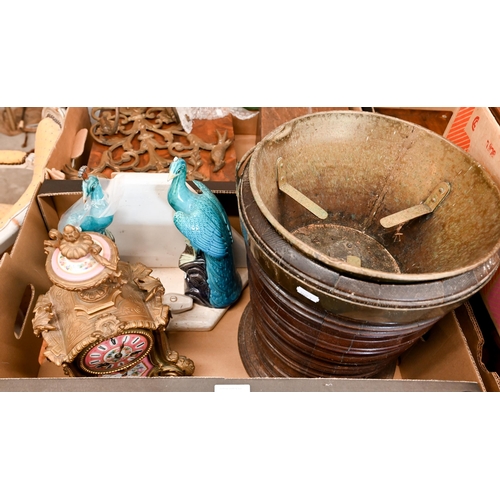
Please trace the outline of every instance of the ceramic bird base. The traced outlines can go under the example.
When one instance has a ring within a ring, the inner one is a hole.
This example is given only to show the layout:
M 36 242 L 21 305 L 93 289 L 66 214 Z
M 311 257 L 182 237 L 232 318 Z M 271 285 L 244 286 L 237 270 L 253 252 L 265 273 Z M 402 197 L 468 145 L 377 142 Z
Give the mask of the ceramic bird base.
M 123 259 L 131 263 L 140 262 L 152 269 L 152 273 L 160 279 L 167 291 L 162 302 L 170 307 L 172 316 L 167 327 L 167 332 L 198 331 L 208 331 L 213 329 L 227 311 L 228 307 L 217 309 L 196 304 L 186 295 L 184 282 L 185 274 L 179 267 L 179 257 L 185 249 L 186 241 L 183 235 L 176 228 L 173 221 L 174 211 L 167 200 L 170 183 L 167 174 L 145 173 L 119 173 L 111 180 L 100 180 L 105 187 L 106 182 L 119 183 L 118 190 L 122 193 L 112 224 L 108 227 L 112 232 Z M 236 269 L 241 278 L 243 287 L 248 284 L 248 276 L 244 238 L 233 229 L 233 250 Z
M 37 300 L 33 322 L 34 334 L 44 338 L 44 356 L 58 366 L 62 366 L 66 374 L 72 376 L 169 376 L 192 375 L 195 366 L 191 360 L 170 349 L 166 330 L 170 317 L 170 308 L 162 303 L 165 290 L 160 280 L 150 275 L 152 271 L 141 263 L 131 263 L 120 260 L 116 245 L 106 236 L 91 232 L 81 232 L 73 226 L 67 224 L 62 233 L 54 229 L 49 232 L 50 240 L 45 241 L 46 271 L 54 285 Z

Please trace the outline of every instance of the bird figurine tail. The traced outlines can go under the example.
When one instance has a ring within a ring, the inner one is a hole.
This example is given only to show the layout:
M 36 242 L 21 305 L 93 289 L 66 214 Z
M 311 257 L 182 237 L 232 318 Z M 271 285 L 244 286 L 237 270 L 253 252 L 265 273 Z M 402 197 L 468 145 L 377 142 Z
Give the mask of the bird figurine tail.
M 234 265 L 233 255 L 231 251 L 224 259 L 214 258 L 209 255 L 206 256 L 207 279 L 210 290 L 210 301 L 213 306 L 221 308 L 226 307 L 232 304 L 238 299 L 241 294 L 242 288 L 242 283 L 241 278 Z

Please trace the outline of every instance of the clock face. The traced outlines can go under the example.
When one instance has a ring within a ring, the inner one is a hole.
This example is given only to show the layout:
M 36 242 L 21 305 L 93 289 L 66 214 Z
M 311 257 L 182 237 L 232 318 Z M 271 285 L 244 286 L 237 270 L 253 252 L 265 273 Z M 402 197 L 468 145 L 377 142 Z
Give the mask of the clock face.
M 81 368 L 90 373 L 98 375 L 112 373 L 126 370 L 138 363 L 143 358 L 148 354 L 152 347 L 153 343 L 152 338 L 150 333 L 143 330 L 137 331 L 128 331 L 124 333 L 92 345 L 85 349 L 80 356 L 80 364 Z

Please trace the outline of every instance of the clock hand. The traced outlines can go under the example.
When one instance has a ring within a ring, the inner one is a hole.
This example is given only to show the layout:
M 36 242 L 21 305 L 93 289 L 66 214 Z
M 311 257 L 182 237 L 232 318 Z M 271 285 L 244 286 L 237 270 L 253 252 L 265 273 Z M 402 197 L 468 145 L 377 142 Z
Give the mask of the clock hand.
M 108 368 L 112 367 L 112 364 L 105 362 L 104 363 L 100 363 L 96 365 L 96 368 Z
M 120 348 L 119 352 L 114 355 L 114 358 L 117 359 L 121 359 L 122 355 L 123 354 L 121 354 L 125 346 L 125 339 L 124 339 Z

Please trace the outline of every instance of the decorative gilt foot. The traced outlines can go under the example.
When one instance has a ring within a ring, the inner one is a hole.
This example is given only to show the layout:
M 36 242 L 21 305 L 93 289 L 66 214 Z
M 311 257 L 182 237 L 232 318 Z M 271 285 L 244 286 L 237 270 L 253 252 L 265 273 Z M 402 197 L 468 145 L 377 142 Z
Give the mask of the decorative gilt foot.
M 165 376 L 169 377 L 178 376 L 191 376 L 194 372 L 195 366 L 192 360 L 184 356 L 180 356 L 178 352 L 174 351 L 168 351 L 165 359 L 160 362 L 154 369 L 151 376 Z

